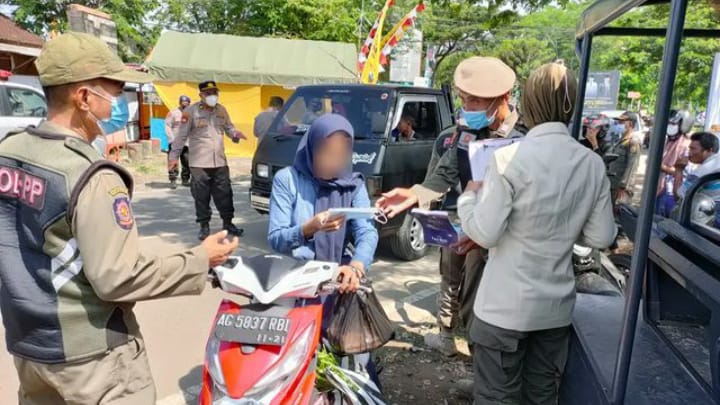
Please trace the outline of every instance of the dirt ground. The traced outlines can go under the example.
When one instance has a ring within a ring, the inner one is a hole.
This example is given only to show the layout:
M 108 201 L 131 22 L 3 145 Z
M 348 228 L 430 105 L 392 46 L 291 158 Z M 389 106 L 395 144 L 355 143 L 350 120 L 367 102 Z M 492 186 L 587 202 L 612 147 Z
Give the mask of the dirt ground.
M 399 405 L 434 404 L 453 405 L 470 405 L 472 401 L 464 397 L 455 386 L 454 382 L 460 379 L 472 378 L 472 366 L 465 338 L 456 338 L 456 344 L 461 353 L 457 357 L 450 358 L 427 348 L 423 342 L 423 336 L 430 332 L 438 332 L 434 324 L 427 323 L 416 325 L 405 325 L 397 330 L 395 339 L 376 352 L 377 363 L 382 369 L 380 376 L 383 386 L 383 390 L 388 404 Z

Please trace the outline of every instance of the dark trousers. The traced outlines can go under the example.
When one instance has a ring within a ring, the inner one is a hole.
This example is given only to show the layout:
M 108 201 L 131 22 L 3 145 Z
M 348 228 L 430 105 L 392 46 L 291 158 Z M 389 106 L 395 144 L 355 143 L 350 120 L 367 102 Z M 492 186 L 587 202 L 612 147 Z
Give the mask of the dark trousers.
M 225 166 L 216 168 L 203 168 L 191 167 L 192 180 L 191 187 L 191 192 L 195 202 L 196 214 L 196 221 L 199 223 L 206 223 L 210 221 L 212 213 L 210 206 L 210 199 L 212 198 L 221 217 L 225 221 L 233 220 L 234 214 L 233 194 L 230 181 L 229 168 Z
M 453 330 L 458 324 L 458 319 L 467 330 L 473 317 L 473 306 L 487 256 L 487 250 L 481 248 L 472 250 L 465 255 L 459 255 L 452 249 L 442 247 L 440 253 L 441 290 L 438 296 L 438 323 L 441 329 L 447 333 Z
M 179 174 L 179 170 L 177 167 L 168 171 L 169 180 L 172 182 L 177 180 L 180 173 L 182 181 L 186 182 L 190 180 L 191 173 L 188 160 L 188 155 L 189 151 L 188 146 L 184 146 L 180 156 L 180 163 L 181 171 Z
M 472 323 L 470 335 L 473 342 L 474 400 L 476 405 L 517 405 L 557 405 L 559 385 L 567 361 L 570 326 L 530 332 L 522 332 L 504 329 L 489 324 L 476 317 Z

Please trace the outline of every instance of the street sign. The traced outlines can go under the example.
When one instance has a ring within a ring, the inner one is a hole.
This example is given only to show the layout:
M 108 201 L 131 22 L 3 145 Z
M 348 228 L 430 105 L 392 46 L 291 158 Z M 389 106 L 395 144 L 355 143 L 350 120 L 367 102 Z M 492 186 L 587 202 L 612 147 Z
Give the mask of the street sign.
M 627 98 L 632 100 L 636 100 L 641 98 L 641 93 L 639 92 L 631 91 L 627 93 Z

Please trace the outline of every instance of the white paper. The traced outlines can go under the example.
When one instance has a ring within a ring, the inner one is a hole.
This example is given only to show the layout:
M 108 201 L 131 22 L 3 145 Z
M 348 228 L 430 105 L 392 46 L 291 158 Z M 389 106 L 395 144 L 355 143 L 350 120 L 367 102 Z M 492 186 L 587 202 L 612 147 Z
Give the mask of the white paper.
M 473 181 L 483 181 L 488 167 L 494 152 L 501 148 L 520 141 L 525 138 L 520 137 L 518 138 L 501 138 L 487 139 L 476 141 L 470 143 L 468 151 L 472 175 Z

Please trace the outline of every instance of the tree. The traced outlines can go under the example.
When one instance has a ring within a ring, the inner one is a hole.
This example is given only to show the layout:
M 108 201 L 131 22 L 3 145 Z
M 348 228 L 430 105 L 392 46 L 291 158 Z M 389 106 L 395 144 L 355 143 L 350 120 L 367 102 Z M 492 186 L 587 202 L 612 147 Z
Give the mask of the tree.
M 592 68 L 600 70 L 607 69 L 621 69 L 621 94 L 625 94 L 629 91 L 639 91 L 642 96 L 641 100 L 643 104 L 650 107 L 654 105 L 660 77 L 660 66 L 664 49 L 664 38 L 624 37 L 600 38 L 593 47 L 600 50 L 593 60 Z M 704 106 L 707 100 L 712 70 L 714 54 L 720 49 L 720 39 L 708 39 L 686 38 L 683 42 L 680 53 L 673 97 L 674 104 L 679 107 L 694 106 Z M 617 22 L 618 26 L 663 28 L 668 26 L 669 12 L 669 5 L 656 5 L 642 8 L 628 14 Z M 706 1 L 692 0 L 688 7 L 686 22 L 687 28 L 716 28 L 719 21 L 711 6 Z
M 243 2 L 210 0 L 166 0 L 167 5 L 163 14 L 170 27 L 182 31 L 218 33 L 251 36 L 266 36 L 348 42 L 356 42 L 358 31 L 358 22 L 360 14 L 359 0 L 248 0 Z
M 449 75 L 443 65 L 447 58 L 455 54 L 465 54 L 482 49 L 489 37 L 488 32 L 496 27 L 508 24 L 514 20 L 517 16 L 513 10 L 500 10 L 496 6 L 467 1 L 439 1 L 430 4 L 424 15 L 420 17 L 419 24 L 424 33 L 424 39 L 427 46 L 435 46 L 435 69 L 433 82 L 441 82 Z M 459 62 L 457 57 L 453 57 L 452 70 Z
M 42 2 L 33 0 L 16 0 L 12 1 L 2 0 L 0 3 L 18 6 L 13 15 L 14 20 L 24 28 L 39 35 L 47 35 L 51 30 L 65 31 L 68 27 L 66 8 L 69 4 L 74 3 L 101 10 L 111 15 L 116 24 L 119 44 L 118 50 L 122 58 L 127 61 L 138 62 L 143 60 L 154 44 L 162 28 L 146 21 L 160 5 L 160 0 L 88 0 L 84 1 L 76 0 L 47 0 Z

